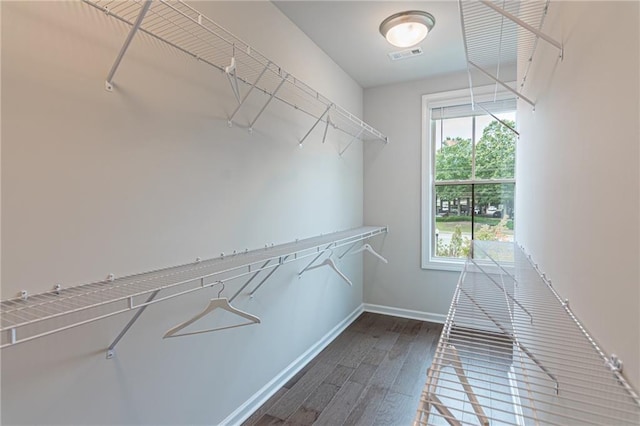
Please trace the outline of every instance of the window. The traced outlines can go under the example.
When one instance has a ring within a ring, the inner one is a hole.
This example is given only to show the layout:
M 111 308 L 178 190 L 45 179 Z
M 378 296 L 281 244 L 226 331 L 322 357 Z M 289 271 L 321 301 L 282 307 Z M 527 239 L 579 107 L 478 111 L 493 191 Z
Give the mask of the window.
M 511 94 L 493 94 L 494 87 L 485 88 L 487 94 L 475 97 L 476 108 L 472 108 L 468 90 L 423 96 L 423 251 L 423 267 L 428 268 L 458 270 L 470 252 L 472 240 L 514 241 L 515 195 L 516 101 Z M 476 89 L 473 93 L 483 93 Z

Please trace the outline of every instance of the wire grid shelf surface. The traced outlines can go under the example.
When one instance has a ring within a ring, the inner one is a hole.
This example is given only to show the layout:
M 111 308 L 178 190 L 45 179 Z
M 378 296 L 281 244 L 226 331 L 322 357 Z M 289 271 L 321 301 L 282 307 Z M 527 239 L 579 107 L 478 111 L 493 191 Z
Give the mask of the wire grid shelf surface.
M 522 71 L 522 80 L 518 82 L 518 90 L 522 89 L 526 80 L 540 36 L 522 26 L 527 26 L 541 33 L 548 6 L 550 0 L 528 0 L 524 1 L 504 0 L 459 0 L 461 20 L 469 71 L 471 89 L 473 94 L 474 82 L 483 74 L 479 67 L 499 81 L 511 80 L 512 76 L 503 76 L 505 68 L 517 65 L 517 69 Z M 517 23 L 498 11 L 505 12 L 521 22 Z
M 28 296 L 26 300 L 18 298 L 0 302 L 1 347 L 5 347 L 145 306 L 233 279 L 257 273 L 284 264 L 351 244 L 387 232 L 387 227 L 362 227 L 241 253 L 145 273 Z M 166 295 L 155 299 L 146 297 L 160 290 Z
M 222 27 L 182 1 L 154 0 L 151 4 L 142 21 L 139 30 L 174 47 L 200 61 L 228 74 L 232 87 L 237 80 L 289 105 L 325 123 L 329 120 L 332 127 L 357 138 L 387 141 L 387 137 L 346 110 L 332 102 L 312 88 L 292 75 Z M 142 10 L 144 2 L 129 0 L 84 0 L 84 2 L 129 25 L 133 25 Z M 249 87 L 244 95 L 236 91 L 237 98 L 249 96 Z
M 416 425 L 500 424 L 607 425 L 640 424 L 640 400 L 635 392 L 578 321 L 567 304 L 561 300 L 551 285 L 532 264 L 521 249 L 512 244 L 474 241 L 474 260 L 468 260 L 460 277 L 422 394 L 415 421 Z

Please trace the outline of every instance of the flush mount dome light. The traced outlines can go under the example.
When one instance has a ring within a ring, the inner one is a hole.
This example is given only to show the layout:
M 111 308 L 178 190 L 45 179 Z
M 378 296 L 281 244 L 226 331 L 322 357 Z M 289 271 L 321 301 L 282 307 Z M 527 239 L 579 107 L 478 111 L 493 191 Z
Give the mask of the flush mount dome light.
M 435 18 L 427 12 L 413 10 L 394 14 L 385 19 L 380 25 L 379 29 L 381 34 L 386 38 L 388 42 L 397 47 L 408 47 L 416 45 L 424 39 L 428 33 L 435 25 Z

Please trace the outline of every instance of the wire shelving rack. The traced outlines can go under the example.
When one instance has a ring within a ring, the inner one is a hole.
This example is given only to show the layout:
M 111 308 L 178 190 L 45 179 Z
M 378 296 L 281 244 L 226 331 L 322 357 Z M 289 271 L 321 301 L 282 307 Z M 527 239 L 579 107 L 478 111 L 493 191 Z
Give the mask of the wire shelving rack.
M 346 245 L 350 245 L 387 232 L 387 227 L 366 226 L 274 246 L 203 260 L 198 259 L 192 263 L 125 277 L 110 277 L 104 281 L 65 288 L 57 288 L 51 291 L 0 301 L 0 349 L 126 312 L 140 310 L 152 304 L 204 289 L 235 279 L 249 276 L 248 280 L 231 299 L 240 294 L 260 272 L 270 270 L 269 274 L 251 291 L 251 295 L 282 265 L 312 256 L 316 260 L 324 253 Z
M 538 44 L 542 41 L 550 44 L 558 49 L 560 60 L 563 55 L 563 45 L 542 31 L 550 0 L 529 0 L 525 1 L 505 0 L 459 0 L 459 5 L 469 78 L 469 82 L 472 99 L 474 95 L 474 87 L 480 86 L 473 83 L 480 78 L 488 77 L 497 85 L 509 91 L 535 108 L 535 102 L 522 93 Z M 522 70 L 522 79 L 516 83 L 516 88 L 504 80 L 512 78 L 503 76 L 505 68 L 517 66 L 518 70 Z
M 130 32 L 106 79 L 106 90 L 113 90 L 113 78 L 128 47 L 135 34 L 139 31 L 165 43 L 198 60 L 226 74 L 233 93 L 239 104 L 227 120 L 230 126 L 249 96 L 257 91 L 265 94 L 267 99 L 258 113 L 247 125 L 250 130 L 272 100 L 276 99 L 316 119 L 310 130 L 299 141 L 300 145 L 321 122 L 324 128 L 323 143 L 329 128 L 340 130 L 353 138 L 346 147 L 342 149 L 341 154 L 357 139 L 388 142 L 388 138 L 380 132 L 294 76 L 215 22 L 181 0 L 82 0 L 87 4 L 130 26 Z M 242 86 L 246 88 L 243 93 Z
M 640 398 L 622 375 L 622 364 L 615 355 L 607 356 L 571 310 L 568 301 L 561 299 L 549 280 L 536 267 L 520 248 L 511 243 L 475 241 L 473 245 L 474 258 L 467 261 L 459 280 L 424 388 L 414 425 L 503 424 L 588 425 L 617 424 L 640 424 Z

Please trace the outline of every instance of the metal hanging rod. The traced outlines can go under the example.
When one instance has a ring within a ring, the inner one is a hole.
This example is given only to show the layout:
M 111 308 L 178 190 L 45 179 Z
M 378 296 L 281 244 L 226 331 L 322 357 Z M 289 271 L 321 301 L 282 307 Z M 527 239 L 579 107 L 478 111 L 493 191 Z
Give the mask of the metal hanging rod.
M 284 264 L 308 257 L 320 255 L 326 251 L 361 241 L 388 232 L 386 227 L 367 226 L 273 246 L 267 246 L 263 249 L 249 250 L 207 260 L 197 259 L 192 263 L 120 278 L 111 276 L 104 281 L 67 288 L 57 287 L 53 291 L 23 296 L 0 302 L 0 349 L 122 313 L 144 309 L 146 306 L 210 287 L 218 283 L 249 276 L 250 278 L 232 298 L 236 297 L 261 271 L 272 270 Z M 109 347 L 112 356 L 114 347 L 136 320 L 137 314 Z M 158 298 L 160 290 L 166 295 Z M 257 286 L 262 285 L 266 279 Z
M 414 425 L 507 424 L 538 424 L 553 425 L 576 424 L 637 424 L 640 420 L 640 398 L 621 373 L 615 360 L 605 354 L 537 266 L 513 243 L 474 241 L 474 253 L 482 257 L 467 261 L 458 282 L 421 398 Z M 488 269 L 484 264 L 499 266 Z
M 474 82 L 479 78 L 489 78 L 495 83 L 496 87 L 501 86 L 512 92 L 516 96 L 528 103 L 535 109 L 535 102 L 527 97 L 522 92 L 540 38 L 558 49 L 560 60 L 563 56 L 563 45 L 542 31 L 550 0 L 508 1 L 482 0 L 459 0 L 459 7 L 467 64 L 469 83 L 472 100 L 474 96 L 474 88 L 481 85 Z M 518 90 L 505 83 L 513 78 L 504 74 L 504 67 L 516 67 L 523 71 Z
M 113 90 L 113 78 L 135 34 L 141 32 L 157 39 L 226 74 L 230 81 L 233 93 L 239 104 L 227 121 L 231 125 L 237 113 L 252 92 L 256 89 L 270 98 L 263 110 L 272 99 L 276 99 L 318 120 L 330 124 L 325 111 L 331 109 L 331 127 L 353 136 L 362 134 L 362 140 L 380 140 L 387 143 L 389 139 L 379 131 L 328 99 L 317 91 L 284 70 L 227 30 L 181 0 L 147 0 L 143 1 L 82 0 L 87 4 L 131 26 L 129 33 L 108 75 L 106 84 L 107 90 Z M 244 83 L 248 88 L 242 97 L 237 82 Z M 251 129 L 258 116 L 247 127 Z

